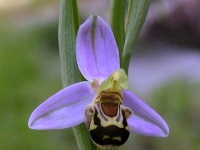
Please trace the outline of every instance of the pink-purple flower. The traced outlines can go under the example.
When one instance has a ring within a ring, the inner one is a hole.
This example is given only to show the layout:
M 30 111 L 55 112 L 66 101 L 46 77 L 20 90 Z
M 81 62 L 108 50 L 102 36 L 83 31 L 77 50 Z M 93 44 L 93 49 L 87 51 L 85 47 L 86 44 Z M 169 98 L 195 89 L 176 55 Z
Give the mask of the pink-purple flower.
M 28 124 L 29 128 L 37 130 L 41 130 L 62 129 L 71 127 L 79 124 L 85 121 L 85 110 L 88 105 L 92 102 L 95 96 L 97 90 L 100 85 L 111 75 L 117 70 L 120 69 L 119 51 L 113 34 L 111 29 L 107 23 L 101 18 L 96 16 L 90 16 L 80 27 L 77 35 L 76 46 L 76 53 L 77 63 L 80 71 L 87 81 L 83 81 L 66 87 L 55 94 L 49 98 L 36 108 L 31 115 L 29 119 Z M 134 113 L 127 119 L 130 132 L 149 136 L 164 137 L 168 136 L 169 132 L 168 126 L 161 116 L 154 111 L 154 110 L 141 100 L 129 90 L 123 89 L 122 96 L 123 94 L 123 100 L 122 105 L 130 108 Z

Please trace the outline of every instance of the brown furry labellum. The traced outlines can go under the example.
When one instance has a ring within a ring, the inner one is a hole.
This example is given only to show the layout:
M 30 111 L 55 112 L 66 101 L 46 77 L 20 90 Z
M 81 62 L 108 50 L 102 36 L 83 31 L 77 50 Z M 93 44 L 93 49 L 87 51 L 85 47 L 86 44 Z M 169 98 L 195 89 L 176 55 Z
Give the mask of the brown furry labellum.
M 128 124 L 126 119 L 132 114 L 132 113 L 131 109 L 126 107 L 122 105 L 122 96 L 120 92 L 106 92 L 102 91 L 95 99 L 86 109 L 85 112 L 86 120 L 86 124 L 89 130 L 90 136 L 93 142 L 98 146 L 102 148 L 115 148 L 120 146 L 124 144 L 127 140 L 129 136 L 129 129 Z

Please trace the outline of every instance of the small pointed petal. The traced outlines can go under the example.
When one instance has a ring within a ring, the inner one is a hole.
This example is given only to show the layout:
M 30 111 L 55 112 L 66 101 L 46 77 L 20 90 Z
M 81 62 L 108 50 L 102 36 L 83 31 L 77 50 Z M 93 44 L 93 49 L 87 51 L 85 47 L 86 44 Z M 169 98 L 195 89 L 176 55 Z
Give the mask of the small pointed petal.
M 102 93 L 101 92 L 113 87 L 113 83 L 116 82 L 115 84 L 117 84 L 120 88 L 125 89 L 129 89 L 128 82 L 128 80 L 127 75 L 126 75 L 124 70 L 123 69 L 119 69 L 117 70 L 104 80 L 98 88 L 97 91 L 98 93 Z
M 79 124 L 84 121 L 84 111 L 87 105 L 91 102 L 93 98 L 95 93 L 94 92 L 90 87 L 90 83 L 85 81 L 86 82 L 81 82 L 67 87 L 63 89 L 57 93 L 52 96 L 36 108 L 31 115 L 28 122 L 29 128 L 37 130 L 61 129 L 71 127 Z
M 169 132 L 169 129 L 167 124 L 166 123 L 159 114 L 157 114 L 154 110 L 141 100 L 135 95 L 130 91 L 128 91 L 124 90 L 123 93 L 124 102 L 123 104 L 133 110 L 133 115 L 131 115 L 128 119 L 129 129 L 130 127 L 131 132 L 138 134 L 147 135 L 147 136 L 164 137 L 168 136 Z
M 77 62 L 80 70 L 83 75 L 88 81 L 92 82 L 93 79 L 100 79 L 100 82 L 111 74 L 120 67 L 119 56 L 118 48 L 113 34 L 111 29 L 107 23 L 100 17 L 96 16 L 90 16 L 80 27 L 77 35 L 76 46 L 76 50 Z

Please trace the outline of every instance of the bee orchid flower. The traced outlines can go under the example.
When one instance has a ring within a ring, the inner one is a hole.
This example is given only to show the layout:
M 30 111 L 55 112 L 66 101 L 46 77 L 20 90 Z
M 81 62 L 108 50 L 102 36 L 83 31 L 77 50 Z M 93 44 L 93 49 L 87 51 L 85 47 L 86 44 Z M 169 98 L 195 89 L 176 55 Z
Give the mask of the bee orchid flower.
M 68 128 L 79 124 L 85 121 L 89 130 L 91 138 L 96 145 L 121 145 L 128 139 L 129 132 L 148 136 L 163 137 L 168 136 L 169 130 L 168 126 L 161 116 L 134 94 L 131 91 L 128 86 L 128 80 L 126 74 L 120 67 L 119 52 L 114 36 L 110 27 L 100 16 L 90 16 L 80 27 L 77 35 L 76 44 L 76 57 L 79 70 L 87 81 L 83 81 L 64 88 L 49 98 L 37 107 L 32 113 L 29 119 L 28 124 L 29 128 L 37 130 L 47 130 Z

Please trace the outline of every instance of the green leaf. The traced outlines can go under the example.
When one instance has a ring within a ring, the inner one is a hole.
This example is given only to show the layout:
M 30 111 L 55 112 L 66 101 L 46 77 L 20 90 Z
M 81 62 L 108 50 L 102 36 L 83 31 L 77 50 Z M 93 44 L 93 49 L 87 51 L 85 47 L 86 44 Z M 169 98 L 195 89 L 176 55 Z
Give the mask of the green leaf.
M 125 37 L 125 31 L 124 27 L 125 21 L 125 14 L 126 4 L 126 0 L 111 0 L 110 7 L 110 24 L 116 40 L 119 50 L 120 56 L 120 61 L 121 59 L 122 53 L 124 45 Z
M 78 82 L 81 81 L 81 75 L 77 65 L 76 59 L 75 48 L 76 40 L 76 36 L 79 26 L 78 11 L 77 4 L 76 0 L 61 0 L 60 6 L 59 23 L 58 35 L 59 39 L 59 48 L 61 64 L 61 70 L 63 87 L 65 87 Z M 88 133 L 88 131 L 84 123 L 81 124 L 75 127 L 73 127 L 73 129 L 75 136 L 79 149 L 84 150 L 90 150 L 94 149 L 95 146 L 91 142 L 90 137 Z
M 145 19 L 147 15 L 151 0 L 129 0 L 129 4 L 127 21 L 126 26 L 126 35 L 124 47 L 122 57 L 122 68 L 124 68 L 127 74 L 128 70 L 128 66 L 131 58 L 132 52 L 133 47 L 138 37 L 144 23 Z
M 76 62 L 75 51 L 76 34 L 78 29 L 78 18 L 74 18 L 78 16 L 75 16 L 73 15 L 75 10 L 72 8 L 75 6 L 73 6 L 76 1 L 74 0 L 61 0 L 60 8 L 59 23 L 58 35 L 59 39 L 59 48 L 61 63 L 61 69 L 63 85 L 64 87 L 80 81 L 81 80 L 81 76 Z
M 83 123 L 75 127 L 73 127 L 73 130 L 77 143 L 80 150 L 92 150 L 96 149 L 96 145 L 95 145 L 91 142 L 90 137 L 88 133 L 88 129 L 87 129 L 85 124 Z

